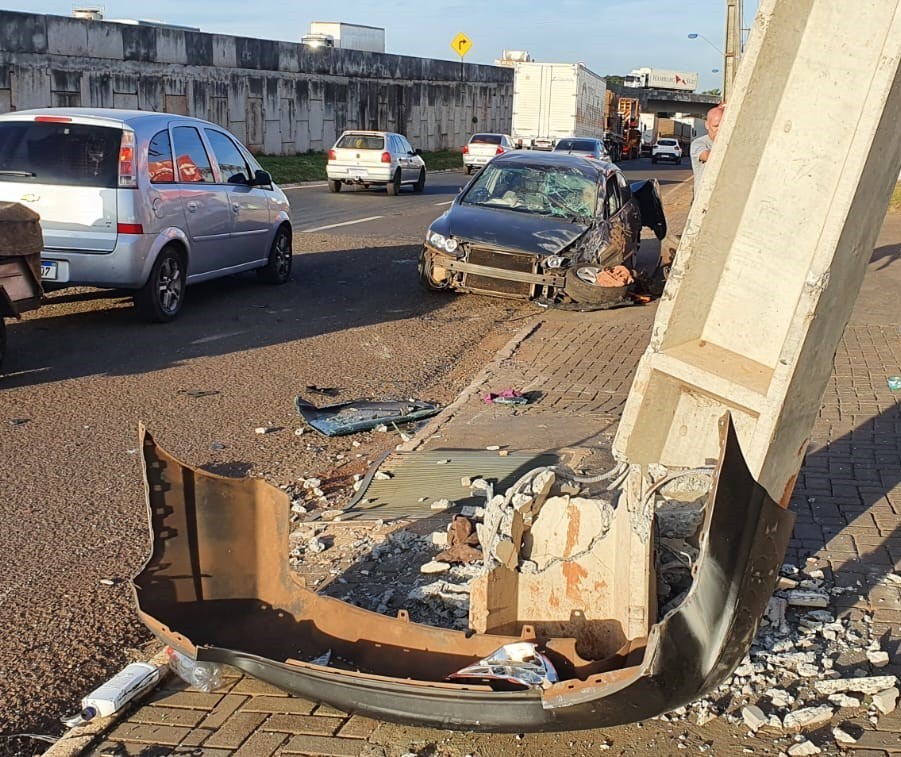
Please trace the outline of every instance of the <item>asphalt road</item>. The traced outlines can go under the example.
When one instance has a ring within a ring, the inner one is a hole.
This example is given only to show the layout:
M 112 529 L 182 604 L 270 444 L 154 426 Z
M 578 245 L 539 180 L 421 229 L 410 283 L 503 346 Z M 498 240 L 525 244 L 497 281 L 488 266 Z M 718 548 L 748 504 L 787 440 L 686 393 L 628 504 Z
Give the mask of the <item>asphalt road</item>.
M 303 476 L 322 477 L 334 498 L 347 491 L 352 476 L 400 440 L 389 432 L 333 439 L 294 432 L 303 427 L 291 404 L 298 393 L 319 404 L 362 398 L 415 397 L 449 403 L 515 331 L 540 310 L 530 304 L 485 297 L 440 295 L 419 290 L 415 262 L 426 227 L 454 197 L 467 177 L 461 172 L 431 174 L 425 193 L 390 197 L 382 190 L 328 193 L 323 185 L 289 189 L 296 234 L 293 280 L 282 287 L 264 287 L 251 273 L 189 288 L 184 310 L 175 323 L 151 326 L 135 317 L 129 296 L 93 290 L 64 290 L 51 294 L 45 306 L 8 325 L 9 349 L 0 388 L 0 675 L 0 734 L 59 733 L 58 716 L 75 710 L 81 697 L 130 660 L 140 657 L 151 637 L 137 619 L 128 579 L 138 571 L 149 549 L 136 428 L 142 420 L 160 443 L 184 461 L 222 474 L 258 476 L 291 490 Z M 657 175 L 664 189 L 688 175 L 686 167 L 653 167 L 645 160 L 622 164 L 631 179 Z M 29 754 L 41 752 L 40 744 L 23 738 L 0 739 L 0 753 Z M 338 398 L 327 400 L 308 391 L 307 385 L 339 388 Z

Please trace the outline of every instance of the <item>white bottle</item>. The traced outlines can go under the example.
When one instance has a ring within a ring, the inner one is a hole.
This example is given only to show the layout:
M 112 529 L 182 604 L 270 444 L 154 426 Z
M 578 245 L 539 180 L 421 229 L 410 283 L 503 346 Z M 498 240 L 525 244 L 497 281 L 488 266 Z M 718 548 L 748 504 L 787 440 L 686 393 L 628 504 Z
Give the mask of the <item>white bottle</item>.
M 111 679 L 82 699 L 82 717 L 85 721 L 95 717 L 103 717 L 113 714 L 135 697 L 151 689 L 160 679 L 160 668 L 147 663 L 131 663 Z

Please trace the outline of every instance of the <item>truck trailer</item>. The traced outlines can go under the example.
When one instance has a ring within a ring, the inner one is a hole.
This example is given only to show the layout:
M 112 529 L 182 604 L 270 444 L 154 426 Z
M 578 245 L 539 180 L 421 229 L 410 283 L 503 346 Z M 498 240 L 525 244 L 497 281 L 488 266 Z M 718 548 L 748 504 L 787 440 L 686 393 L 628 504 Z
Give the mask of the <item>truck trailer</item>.
M 560 138 L 575 136 L 603 139 L 605 130 L 604 115 L 606 87 L 605 80 L 582 64 L 527 62 L 515 64 L 512 128 L 512 136 L 517 147 L 551 150 Z
M 313 47 L 324 47 L 357 50 L 382 53 L 386 52 L 386 34 L 384 28 L 339 22 L 325 22 L 315 21 L 310 23 L 310 32 L 301 38 L 301 43 Z
M 650 88 L 676 90 L 694 92 L 698 84 L 698 74 L 694 72 L 686 72 L 646 67 L 642 67 L 631 71 L 624 79 L 624 87 L 646 89 Z

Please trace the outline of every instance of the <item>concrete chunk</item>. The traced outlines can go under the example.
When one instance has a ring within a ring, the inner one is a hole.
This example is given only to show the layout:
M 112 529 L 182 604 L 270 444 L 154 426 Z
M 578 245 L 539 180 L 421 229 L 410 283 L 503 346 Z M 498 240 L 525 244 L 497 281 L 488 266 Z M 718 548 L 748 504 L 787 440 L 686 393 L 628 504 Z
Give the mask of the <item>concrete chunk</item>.
M 755 705 L 748 705 L 742 708 L 741 712 L 744 723 L 751 731 L 756 733 L 756 731 L 767 723 L 767 717 L 761 709 Z
M 813 742 L 805 741 L 794 744 L 788 748 L 788 753 L 791 757 L 795 757 L 807 755 L 814 755 L 819 754 L 823 751 Z
M 829 597 L 828 593 L 815 590 L 803 589 L 795 589 L 787 592 L 786 597 L 789 605 L 796 607 L 824 608 L 828 606 L 829 602 Z
M 874 694 L 897 685 L 897 677 L 893 675 L 887 676 L 857 677 L 818 681 L 814 682 L 814 688 L 819 694 L 827 695 L 845 692 L 853 692 L 867 694 Z
M 799 732 L 803 730 L 814 730 L 830 722 L 833 714 L 833 708 L 829 705 L 821 705 L 801 709 L 787 714 L 783 720 L 783 727 L 788 731 L 795 732 Z
M 896 687 L 891 687 L 879 692 L 873 696 L 873 703 L 882 714 L 890 714 L 895 710 L 900 690 Z

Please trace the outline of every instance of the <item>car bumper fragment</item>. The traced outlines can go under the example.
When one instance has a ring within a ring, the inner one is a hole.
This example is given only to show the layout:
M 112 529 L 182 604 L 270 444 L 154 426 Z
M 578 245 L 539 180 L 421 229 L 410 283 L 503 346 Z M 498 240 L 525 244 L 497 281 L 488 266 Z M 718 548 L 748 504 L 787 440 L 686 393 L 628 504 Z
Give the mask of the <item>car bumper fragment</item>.
M 593 672 L 582 680 L 564 672 L 573 665 L 565 650 L 574 648 L 570 637 L 536 638 L 535 627 L 525 622 L 513 634 L 461 632 L 412 623 L 404 610 L 395 618 L 370 612 L 308 590 L 288 566 L 289 496 L 259 479 L 228 479 L 178 462 L 140 428 L 145 484 L 152 535 L 152 555 L 133 583 L 140 618 L 160 640 L 197 659 L 228 664 L 294 694 L 381 719 L 484 731 L 566 730 L 615 725 L 649 718 L 704 695 L 728 677 L 747 651 L 774 585 L 793 523 L 793 515 L 777 506 L 750 476 L 731 425 L 724 427 L 722 453 L 708 504 L 694 583 L 686 599 L 659 622 L 649 626 L 649 636 L 630 640 L 618 654 L 592 664 Z M 492 656 L 504 645 L 536 641 L 562 680 L 515 691 L 497 691 L 477 682 L 454 683 L 452 674 Z M 329 649 L 335 662 L 328 667 L 313 662 Z M 651 593 L 653 570 L 645 579 Z

